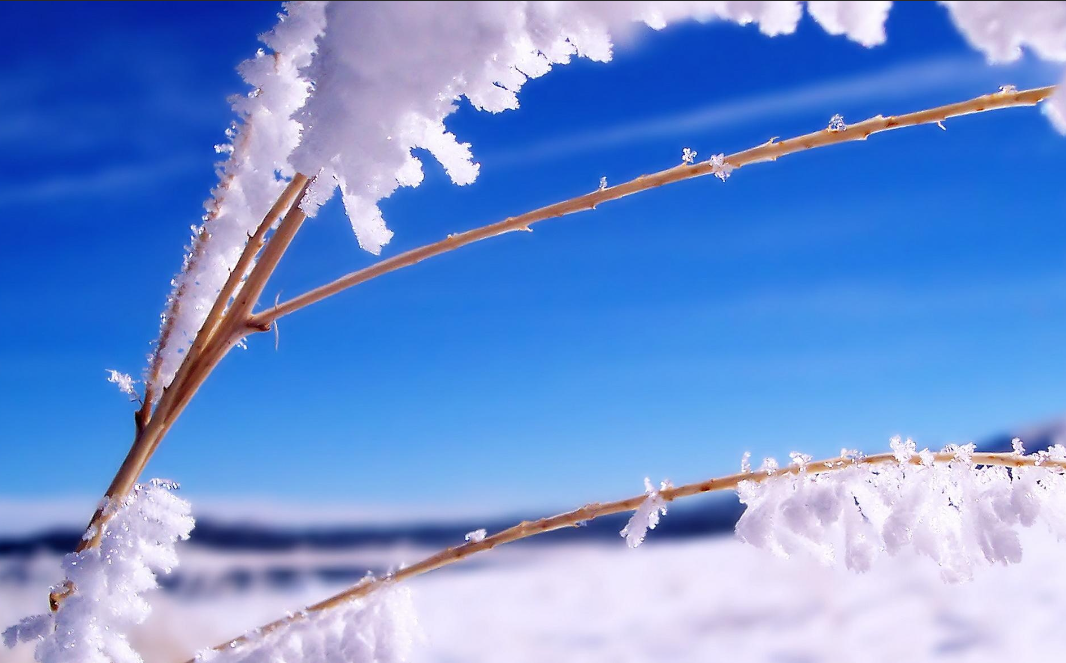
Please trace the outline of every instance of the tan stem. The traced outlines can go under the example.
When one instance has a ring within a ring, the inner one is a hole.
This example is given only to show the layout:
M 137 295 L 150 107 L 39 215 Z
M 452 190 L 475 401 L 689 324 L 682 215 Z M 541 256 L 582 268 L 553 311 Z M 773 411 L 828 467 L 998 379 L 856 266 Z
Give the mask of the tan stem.
M 121 499 L 128 495 L 161 441 L 213 369 L 225 355 L 248 331 L 246 324 L 251 309 L 305 217 L 298 204 L 309 185 L 308 177 L 297 174 L 262 221 L 243 252 L 171 384 L 163 393 L 153 413 L 140 425 L 131 448 L 105 493 L 106 500 Z M 75 551 L 81 551 L 98 544 L 107 515 L 102 508 L 98 507 Z M 264 242 L 268 246 L 238 294 L 233 306 L 226 312 L 225 307 Z M 74 588 L 66 586 L 50 594 L 50 603 L 53 610 Z M 267 233 L 278 215 L 285 207 L 289 208 L 277 231 L 266 240 Z
M 272 632 L 305 619 L 314 614 L 334 608 L 369 594 L 385 586 L 397 583 L 455 563 L 502 545 L 552 531 L 577 526 L 600 517 L 636 510 L 648 496 L 642 494 L 613 502 L 589 504 L 575 510 L 533 521 L 525 521 L 479 541 L 472 541 L 443 550 L 390 575 L 363 581 L 309 607 L 256 629 L 253 635 L 244 635 L 215 646 L 213 650 L 222 651 L 243 645 Z M 734 489 L 743 481 L 763 482 L 769 479 L 797 475 L 803 472 L 813 475 L 831 472 L 858 465 L 871 465 L 898 462 L 894 454 L 884 453 L 857 459 L 840 457 L 808 463 L 802 468 L 794 465 L 771 473 L 760 471 L 739 473 L 663 490 L 658 494 L 666 502 L 706 493 Z M 1066 471 L 1066 461 L 1052 460 L 1035 455 L 1023 456 L 1010 453 L 974 453 L 971 460 L 976 465 L 992 465 L 1010 467 L 1050 467 Z M 947 463 L 957 460 L 955 453 L 941 452 L 933 455 L 933 463 Z M 918 466 L 922 460 L 915 454 L 909 462 Z
M 634 179 L 619 185 L 583 195 L 472 230 L 452 235 L 435 243 L 411 250 L 349 274 L 254 315 L 249 324 L 259 330 L 268 330 L 273 321 L 366 281 L 470 244 L 511 231 L 526 230 L 534 223 L 592 209 L 600 204 L 661 186 L 714 173 L 716 168 L 708 161 L 690 165 L 684 164 Z M 887 117 L 877 116 L 837 131 L 826 129 L 778 142 L 773 139 L 759 146 L 727 156 L 723 161 L 734 169 L 815 148 L 865 139 L 874 134 L 903 127 L 932 124 L 963 115 L 1010 107 L 1035 105 L 1052 94 L 1055 88 L 1051 86 L 1021 91 L 1004 91 L 978 97 L 965 101 L 898 116 Z
M 308 179 L 304 174 L 297 173 L 268 212 L 253 235 L 249 239 L 243 252 L 228 277 L 206 318 L 189 351 L 189 355 L 194 359 L 202 353 L 206 345 L 218 329 L 230 300 L 234 295 L 266 240 L 269 230 L 284 210 L 291 207 L 298 194 L 304 192 Z

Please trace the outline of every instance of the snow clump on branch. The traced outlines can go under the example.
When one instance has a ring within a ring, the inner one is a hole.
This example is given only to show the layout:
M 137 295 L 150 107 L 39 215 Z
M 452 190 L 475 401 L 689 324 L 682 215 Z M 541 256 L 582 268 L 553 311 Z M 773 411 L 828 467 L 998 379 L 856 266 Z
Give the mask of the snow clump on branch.
M 266 48 L 238 68 L 253 90 L 232 102 L 239 119 L 227 133 L 230 141 L 216 149 L 229 157 L 219 168 L 220 181 L 208 202 L 203 224 L 193 228 L 193 238 L 181 273 L 175 278 L 147 376 L 156 397 L 169 385 L 246 243 L 286 184 L 297 171 L 316 179 L 301 206 L 311 217 L 338 190 L 360 247 L 377 255 L 394 234 L 386 225 L 378 204 L 401 186 L 417 186 L 423 179 L 422 163 L 411 151 L 424 148 L 439 161 L 455 184 L 471 184 L 480 172 L 469 145 L 446 130 L 444 122 L 464 96 L 477 109 L 496 113 L 518 107 L 517 94 L 523 84 L 578 56 L 605 62 L 612 57 L 612 36 L 626 33 L 640 22 L 656 30 L 685 19 L 755 24 L 769 36 L 794 32 L 804 10 L 800 2 L 578 2 L 468 3 L 288 2 L 277 26 L 261 38 Z M 847 26 L 843 32 L 863 42 L 866 28 L 854 35 Z
M 917 451 L 913 441 L 893 439 L 894 462 L 864 463 L 859 455 L 840 460 L 840 469 L 815 474 L 800 467 L 798 471 L 776 474 L 759 481 L 743 481 L 736 488 L 741 500 L 747 507 L 735 528 L 739 539 L 780 556 L 807 555 L 827 564 L 841 564 L 851 570 L 865 572 L 882 554 L 895 555 L 908 548 L 937 562 L 946 582 L 969 580 L 980 565 L 1019 563 L 1023 555 L 1018 530 L 1041 521 L 1062 539 L 1066 539 L 1066 477 L 1058 463 L 1066 459 L 1066 447 L 1056 446 L 1028 457 L 1036 462 L 1019 468 L 974 464 L 974 445 L 948 446 L 943 452 L 951 455 L 949 462 L 938 462 L 929 450 Z M 1019 442 L 1015 447 L 1015 456 L 1023 452 Z
M 68 585 L 77 588 L 61 602 L 56 612 L 29 617 L 4 632 L 4 643 L 9 648 L 23 642 L 36 642 L 35 659 L 38 663 L 142 663 L 142 659 L 129 643 L 127 635 L 132 626 L 143 623 L 150 613 L 150 606 L 141 595 L 157 586 L 155 571 L 169 573 L 178 563 L 175 547 L 177 541 L 187 539 L 194 524 L 188 503 L 173 494 L 177 484 L 161 480 L 153 480 L 144 485 L 138 485 L 124 502 L 105 506 L 112 516 L 104 523 L 99 545 L 65 555 L 62 564 Z
M 404 663 L 410 659 L 415 641 L 421 636 L 408 588 L 392 586 L 377 590 L 367 596 L 328 610 L 302 614 L 302 618 L 264 635 L 250 634 L 246 642 L 220 650 L 206 650 L 197 655 L 196 662 L 227 663 L 355 663 Z

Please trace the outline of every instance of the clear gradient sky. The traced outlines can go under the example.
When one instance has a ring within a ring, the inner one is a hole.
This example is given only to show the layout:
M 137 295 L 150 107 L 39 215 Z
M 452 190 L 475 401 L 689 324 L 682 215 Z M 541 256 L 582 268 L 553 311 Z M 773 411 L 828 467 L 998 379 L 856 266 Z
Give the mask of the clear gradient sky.
M 687 482 L 733 469 L 741 454 L 834 453 L 843 446 L 880 450 L 896 432 L 931 446 L 974 439 L 1066 412 L 1066 143 L 1034 109 L 994 113 L 892 134 L 743 169 L 725 184 L 711 178 L 682 183 L 470 247 L 386 277 L 281 321 L 279 350 L 267 335 L 227 358 L 159 450 L 149 474 L 181 480 L 193 498 L 287 500 L 410 508 L 563 505 L 636 493 L 645 475 Z M 31 4 L 5 5 L 9 57 L 0 73 L 0 312 L 0 498 L 83 500 L 86 517 L 129 446 L 133 407 L 104 379 L 106 367 L 139 373 L 181 253 L 215 178 L 213 149 L 231 118 L 225 97 L 245 90 L 234 69 L 274 22 L 277 4 Z M 521 110 L 493 116 L 462 107 L 448 127 L 473 144 L 483 170 L 474 186 L 455 188 L 429 159 L 424 186 L 399 192 L 383 206 L 396 236 L 385 255 L 541 205 L 675 164 L 686 145 L 708 156 L 823 127 L 835 112 L 850 120 L 960 100 L 1012 83 L 1020 87 L 1053 83 L 1056 72 L 1033 61 L 993 69 L 963 43 L 940 7 L 898 2 L 888 22 L 889 44 L 871 50 L 823 32 L 806 18 L 795 35 L 768 39 L 753 28 L 714 23 L 643 32 L 608 64 L 578 61 L 524 87 Z M 369 263 L 335 200 L 297 239 L 267 294 L 289 296 Z

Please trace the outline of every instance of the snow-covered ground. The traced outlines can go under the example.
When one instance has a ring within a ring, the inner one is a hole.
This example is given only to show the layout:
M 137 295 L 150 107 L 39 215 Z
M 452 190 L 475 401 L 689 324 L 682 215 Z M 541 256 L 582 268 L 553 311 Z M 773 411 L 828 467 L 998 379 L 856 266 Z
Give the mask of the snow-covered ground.
M 422 663 L 626 662 L 635 661 L 705 662 L 719 660 L 791 663 L 822 661 L 1059 661 L 1066 648 L 1066 630 L 1060 625 L 1066 610 L 1066 546 L 1037 531 L 1026 533 L 1024 562 L 1014 567 L 983 569 L 974 583 L 944 585 L 934 564 L 923 558 L 884 559 L 869 574 L 857 575 L 799 560 L 780 560 L 729 538 L 709 537 L 681 542 L 651 542 L 632 551 L 623 542 L 524 546 L 493 551 L 463 567 L 427 576 L 412 583 L 425 637 L 416 657 Z M 287 590 L 258 586 L 243 591 L 158 593 L 152 598 L 157 609 L 135 643 L 150 663 L 180 661 L 199 648 L 225 639 L 341 587 L 318 581 Z M 183 571 L 194 576 L 212 569 L 275 565 L 279 563 L 378 565 L 384 560 L 416 559 L 424 552 L 410 548 L 353 552 L 224 555 L 190 550 Z M 54 558 L 38 558 L 34 564 L 0 562 L 0 621 L 7 623 L 41 607 Z M 29 646 L 0 653 L 0 663 L 21 663 L 32 659 Z

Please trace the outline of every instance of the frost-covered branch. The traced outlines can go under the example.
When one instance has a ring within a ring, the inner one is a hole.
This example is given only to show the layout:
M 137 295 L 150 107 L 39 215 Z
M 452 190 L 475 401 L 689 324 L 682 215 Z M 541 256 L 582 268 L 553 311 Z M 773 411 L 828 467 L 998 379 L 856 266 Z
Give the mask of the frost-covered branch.
M 156 572 L 169 573 L 178 563 L 175 547 L 177 541 L 187 539 L 194 524 L 188 503 L 173 494 L 177 486 L 169 481 L 153 480 L 144 485 L 139 485 L 122 501 L 110 501 L 102 508 L 110 515 L 99 534 L 99 545 L 91 549 L 67 554 L 62 563 L 67 584 L 78 586 L 78 591 L 53 612 L 26 618 L 3 633 L 7 648 L 23 642 L 36 642 L 35 659 L 40 663 L 141 663 L 142 659 L 131 647 L 127 637 L 130 627 L 144 622 L 151 608 L 142 595 L 157 586 Z
M 137 416 L 137 433 L 131 447 L 108 488 L 100 506 L 94 513 L 74 552 L 80 553 L 98 545 L 106 523 L 113 513 L 106 505 L 123 500 L 129 494 L 164 436 L 217 364 L 246 334 L 246 325 L 251 309 L 305 217 L 298 205 L 310 183 L 304 176 L 297 174 L 262 220 L 255 234 L 250 236 L 236 267 L 245 270 L 253 263 L 260 248 L 267 242 L 270 246 L 243 283 L 235 268 L 226 283 L 213 311 L 198 334 L 191 352 L 187 353 L 169 388 L 165 389 L 154 410 L 147 398 Z M 69 579 L 49 592 L 50 604 L 54 610 L 76 590 L 77 584 Z M 286 205 L 288 211 L 276 231 L 267 238 L 267 232 Z M 224 305 L 235 292 L 237 296 L 233 306 L 227 310 Z
M 669 184 L 707 175 L 722 175 L 724 167 L 733 170 L 815 148 L 866 139 L 873 134 L 899 128 L 939 123 L 954 117 L 1004 108 L 1035 105 L 1051 96 L 1056 87 L 1050 86 L 1022 91 L 1007 90 L 981 96 L 969 100 L 897 116 L 877 116 L 852 125 L 836 124 L 821 130 L 782 141 L 773 139 L 761 145 L 726 156 L 717 155 L 706 161 L 692 164 L 686 162 L 668 169 L 645 175 L 615 186 L 601 189 L 469 231 L 450 235 L 443 240 L 408 251 L 347 275 L 254 315 L 250 323 L 255 329 L 266 330 L 277 319 L 369 280 L 470 244 L 509 232 L 527 230 L 535 223 L 593 209 L 601 204 Z
M 893 452 L 867 456 L 845 451 L 839 457 L 813 462 L 798 453 L 790 466 L 779 469 L 774 461 L 755 471 L 748 468 L 736 474 L 654 491 L 649 483 L 645 493 L 613 502 L 589 504 L 575 510 L 533 521 L 524 521 L 508 529 L 446 549 L 391 574 L 365 580 L 298 613 L 292 614 L 213 648 L 222 653 L 256 646 L 262 637 L 363 599 L 381 590 L 502 545 L 552 531 L 579 526 L 598 517 L 635 511 L 627 531 L 645 530 L 666 504 L 681 498 L 734 489 L 749 506 L 737 527 L 739 537 L 781 552 L 790 552 L 776 543 L 788 537 L 807 539 L 795 548 L 818 549 L 814 542 L 828 533 L 827 524 L 839 523 L 851 538 L 845 561 L 852 568 L 862 570 L 881 544 L 891 554 L 907 543 L 927 554 L 933 549 L 928 537 L 919 540 L 929 529 L 927 512 L 940 518 L 936 525 L 954 526 L 960 535 L 936 545 L 954 545 L 966 538 L 973 546 L 957 549 L 954 569 L 965 570 L 974 550 L 994 561 L 1015 561 L 1016 557 L 1009 531 L 1014 525 L 1032 526 L 1041 505 L 1048 505 L 1041 514 L 1066 539 L 1066 447 L 1035 453 L 974 453 L 971 445 L 947 448 L 940 452 L 916 451 L 913 442 L 893 440 Z M 865 521 L 855 516 L 851 501 L 871 511 L 859 511 Z M 841 479 L 820 482 L 815 479 L 823 476 Z M 807 526 L 807 535 L 794 533 Z M 777 520 L 785 521 L 785 529 L 779 528 Z M 925 522 L 925 531 L 916 525 Z
M 277 319 L 368 280 L 477 241 L 515 230 L 522 230 L 539 221 L 593 208 L 601 203 L 698 176 L 714 175 L 724 179 L 737 168 L 824 146 L 866 139 L 872 134 L 904 127 L 938 123 L 953 117 L 996 109 L 1035 105 L 1053 93 L 1053 86 L 1022 91 L 1006 90 L 939 107 L 887 118 L 879 116 L 848 126 L 835 126 L 779 142 L 775 140 L 728 156 L 716 155 L 703 162 L 678 166 L 469 231 L 453 235 L 441 241 L 390 258 L 259 313 L 251 313 L 276 266 L 305 218 L 300 202 L 313 183 L 298 173 L 266 214 L 249 241 L 196 338 L 150 417 L 140 426 L 132 447 L 106 492 L 106 497 L 121 499 L 135 483 L 163 437 L 219 361 L 248 334 L 268 330 Z M 273 234 L 265 235 L 287 202 L 289 210 Z M 260 246 L 266 247 L 243 283 L 237 273 L 253 264 Z M 91 520 L 89 529 L 99 531 L 99 524 L 106 514 L 98 510 Z M 81 541 L 78 551 L 95 544 L 95 536 Z M 53 603 L 60 601 L 69 589 L 52 595 Z M 226 307 L 231 293 L 235 295 L 232 304 Z

